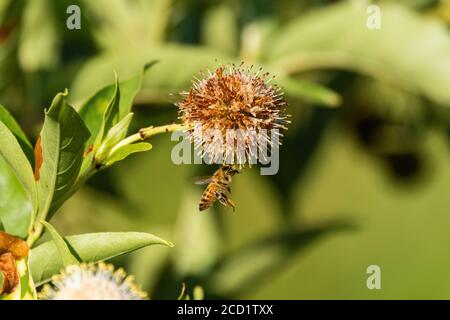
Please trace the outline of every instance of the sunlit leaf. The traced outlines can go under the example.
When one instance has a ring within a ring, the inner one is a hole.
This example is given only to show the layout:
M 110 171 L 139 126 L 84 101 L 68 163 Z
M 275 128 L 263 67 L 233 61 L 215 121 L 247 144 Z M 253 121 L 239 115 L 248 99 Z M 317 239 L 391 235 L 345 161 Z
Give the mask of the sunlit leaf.
M 79 262 L 75 256 L 71 253 L 70 249 L 65 241 L 51 224 L 45 221 L 42 221 L 42 222 L 51 235 L 51 236 L 56 247 L 59 255 L 63 263 L 63 266 L 73 265 L 74 264 L 78 264 Z
M 51 106 L 45 115 L 45 121 L 41 133 L 43 164 L 40 170 L 40 178 L 38 182 L 40 215 L 39 220 L 49 212 L 53 214 L 65 200 L 75 182 L 79 172 L 82 160 L 84 147 L 85 143 L 89 136 L 89 133 L 82 120 L 73 108 L 66 103 L 65 98 L 67 93 L 59 93 L 54 99 Z
M 0 221 L 5 231 L 9 233 L 20 237 L 25 238 L 27 234 L 28 228 L 31 222 L 31 217 L 32 207 L 31 202 L 26 193 L 23 187 L 11 168 L 0 155 L 0 190 L 2 190 L 0 193 Z
M 12 234 L 24 237 L 30 224 L 31 215 L 34 207 L 32 204 L 36 202 L 37 192 L 31 165 L 30 160 L 32 159 L 31 146 L 20 128 L 12 117 L 4 108 L 0 106 L 0 146 L 0 184 L 3 190 L 0 194 L 0 219 L 5 230 Z
M 158 245 L 173 246 L 171 243 L 153 235 L 147 233 L 129 232 L 113 232 L 109 233 L 96 233 L 68 236 L 64 238 L 82 262 L 96 262 L 110 259 L 119 255 L 129 252 L 151 245 Z M 35 283 L 39 285 L 49 280 L 52 275 L 58 272 L 63 266 L 63 262 L 59 255 L 57 247 L 53 241 L 49 241 L 32 249 L 30 255 L 30 265 Z
M 131 145 L 126 145 L 117 149 L 108 160 L 106 163 L 107 167 L 115 163 L 124 159 L 130 155 L 134 153 L 142 152 L 147 151 L 152 149 L 152 145 L 150 143 L 144 142 L 139 142 L 141 143 L 129 144 Z

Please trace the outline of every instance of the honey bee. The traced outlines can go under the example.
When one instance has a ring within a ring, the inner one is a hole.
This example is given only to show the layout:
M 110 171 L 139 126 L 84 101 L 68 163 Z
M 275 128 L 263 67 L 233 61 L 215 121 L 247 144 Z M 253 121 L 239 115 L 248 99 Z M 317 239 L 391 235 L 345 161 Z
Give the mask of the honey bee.
M 208 184 L 202 195 L 199 205 L 199 210 L 203 211 L 211 207 L 217 200 L 226 207 L 231 207 L 234 211 L 235 206 L 231 199 L 228 197 L 227 193 L 231 193 L 230 185 L 232 180 L 232 177 L 240 171 L 234 166 L 230 165 L 226 165 L 219 168 L 212 176 L 198 180 L 197 179 L 196 184 Z

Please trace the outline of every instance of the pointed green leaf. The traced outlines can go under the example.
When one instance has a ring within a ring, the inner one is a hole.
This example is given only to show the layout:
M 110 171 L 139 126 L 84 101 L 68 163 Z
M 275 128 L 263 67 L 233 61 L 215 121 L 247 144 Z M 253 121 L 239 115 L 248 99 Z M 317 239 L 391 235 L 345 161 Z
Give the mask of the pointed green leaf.
M 20 128 L 9 113 L 2 106 L 0 109 L 0 154 L 13 171 L 25 190 L 29 200 L 33 204 L 33 208 L 36 209 L 37 205 L 37 196 L 36 185 L 30 160 L 32 158 L 29 143 Z M 5 178 L 3 181 L 6 187 L 9 187 Z M 10 177 L 8 180 L 12 181 L 15 180 Z M 4 214 L 11 213 L 5 211 Z M 12 187 L 18 189 L 18 187 Z
M 131 232 L 107 232 L 103 233 L 96 233 L 68 236 L 64 238 L 73 250 L 75 255 L 83 262 L 97 262 L 107 260 L 122 254 L 130 252 L 151 245 L 158 245 L 173 246 L 171 243 L 153 235 L 147 233 Z M 59 255 L 57 248 L 54 241 L 48 241 L 32 249 L 30 255 L 30 267 L 32 271 L 32 275 L 36 285 L 42 284 L 49 280 L 53 274 L 58 273 L 63 266 L 63 262 Z
M 32 206 L 25 190 L 11 168 L 1 156 L 0 157 L 0 228 L 9 233 L 22 238 L 26 238 L 31 221 Z
M 134 153 L 142 152 L 147 151 L 152 149 L 152 145 L 150 143 L 144 142 L 139 142 L 141 143 L 137 143 L 123 146 L 114 151 L 110 157 L 108 159 L 105 166 L 109 166 L 116 162 L 120 161 L 124 159 L 130 155 Z
M 84 147 L 86 141 L 89 137 L 89 132 L 81 119 L 75 110 L 66 103 L 67 90 L 65 93 L 60 93 L 55 97 L 49 110 L 46 112 L 44 125 L 41 134 L 42 158 L 43 162 L 39 172 L 38 188 L 39 192 L 39 221 L 48 213 L 53 214 L 65 200 L 77 178 L 80 168 L 82 160 Z
M 103 140 L 97 151 L 95 151 L 95 161 L 99 164 L 103 164 L 103 161 L 109 156 L 111 151 L 126 135 L 134 113 L 130 113 L 121 120 L 109 130 L 106 136 Z
M 49 223 L 45 221 L 41 221 L 41 222 L 46 228 L 49 232 L 51 236 L 63 263 L 64 267 L 65 266 L 76 264 L 79 264 L 79 262 L 75 256 L 73 256 L 67 244 L 64 239 L 60 236 L 56 229 Z
M 111 100 L 107 106 L 104 112 L 99 132 L 96 138 L 94 145 L 94 152 L 100 145 L 104 138 L 105 134 L 107 134 L 112 127 L 119 121 L 119 111 L 120 95 L 120 91 L 119 82 L 117 74 L 115 74 L 115 79 L 114 92 L 113 96 Z

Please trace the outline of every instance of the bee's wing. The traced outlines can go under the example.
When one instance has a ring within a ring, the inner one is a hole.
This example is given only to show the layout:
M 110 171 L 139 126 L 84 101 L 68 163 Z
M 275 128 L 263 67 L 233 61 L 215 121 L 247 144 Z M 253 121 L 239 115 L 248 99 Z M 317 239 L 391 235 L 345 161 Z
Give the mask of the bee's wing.
M 212 176 L 200 176 L 202 177 L 197 177 L 193 178 L 193 182 L 198 185 L 204 185 L 209 184 L 212 180 Z

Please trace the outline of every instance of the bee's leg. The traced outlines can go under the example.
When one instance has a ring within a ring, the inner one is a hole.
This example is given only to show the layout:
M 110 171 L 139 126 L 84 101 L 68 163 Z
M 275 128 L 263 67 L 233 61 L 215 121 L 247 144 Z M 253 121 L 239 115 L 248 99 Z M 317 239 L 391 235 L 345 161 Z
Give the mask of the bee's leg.
M 232 200 L 228 198 L 227 199 L 227 205 L 233 209 L 234 212 L 235 210 L 235 206 Z
M 220 197 L 218 197 L 219 202 L 223 205 L 227 207 L 231 207 L 233 210 L 233 211 L 235 210 L 235 206 L 232 200 L 227 197 L 223 192 L 222 194 L 221 192 Z

